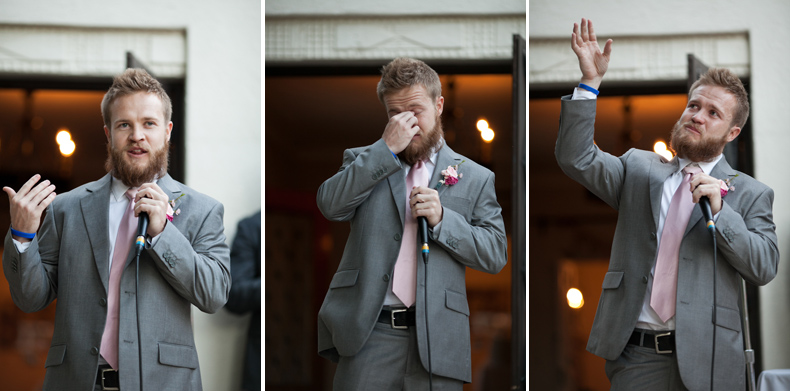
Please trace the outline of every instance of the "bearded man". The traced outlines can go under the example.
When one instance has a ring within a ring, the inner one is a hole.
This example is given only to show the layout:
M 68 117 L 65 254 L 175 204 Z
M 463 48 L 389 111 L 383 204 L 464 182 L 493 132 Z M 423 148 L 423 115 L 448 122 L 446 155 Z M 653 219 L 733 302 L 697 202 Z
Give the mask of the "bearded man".
M 431 382 L 439 390 L 461 390 L 463 383 L 471 381 L 471 358 L 468 303 L 466 298 L 465 273 L 467 267 L 491 273 L 498 273 L 506 263 L 506 238 L 500 207 L 497 202 L 492 172 L 451 150 L 443 138 L 441 115 L 444 103 L 438 74 L 421 60 L 398 58 L 383 67 L 377 91 L 389 118 L 381 138 L 370 146 L 345 150 L 340 171 L 320 185 L 317 196 L 318 207 L 330 221 L 351 221 L 351 229 L 343 256 L 318 314 L 318 353 L 338 363 L 334 381 L 334 390 L 425 390 Z M 430 260 L 427 264 L 418 258 L 417 221 L 421 216 L 427 220 Z
M 57 196 L 53 185 L 36 174 L 17 191 L 4 186 L 10 202 L 11 227 L 5 238 L 3 268 L 15 304 L 25 312 L 39 311 L 58 299 L 53 337 L 45 366 L 44 390 L 73 390 L 202 389 L 200 373 L 191 324 L 191 305 L 211 314 L 226 304 L 231 284 L 229 250 L 225 242 L 222 204 L 172 179 L 167 173 L 172 106 L 169 98 L 159 82 L 142 69 L 128 69 L 115 78 L 101 104 L 108 144 L 107 176 Z M 149 224 L 136 249 L 132 246 L 142 212 L 148 216 Z M 139 293 L 134 280 L 139 280 Z
M 632 149 L 619 158 L 603 152 L 593 143 L 596 97 L 612 52 L 612 40 L 607 41 L 601 53 L 591 21 L 582 19 L 581 26 L 574 24 L 571 42 L 582 72 L 581 82 L 572 95 L 563 97 L 559 132 L 555 153 L 562 170 L 619 212 L 608 271 L 603 280 L 601 297 L 587 346 L 588 351 L 606 359 L 606 373 L 614 390 L 737 390 L 745 387 L 743 339 L 739 314 L 739 290 L 742 278 L 757 286 L 767 284 L 776 276 L 779 258 L 775 228 L 772 218 L 773 190 L 753 178 L 730 167 L 722 153 L 726 144 L 737 137 L 748 118 L 749 106 L 746 90 L 737 76 L 727 69 L 712 68 L 690 87 L 687 106 L 672 131 L 670 144 L 678 156 L 668 161 L 654 152 Z M 715 223 L 715 242 L 700 209 L 693 205 L 707 196 Z

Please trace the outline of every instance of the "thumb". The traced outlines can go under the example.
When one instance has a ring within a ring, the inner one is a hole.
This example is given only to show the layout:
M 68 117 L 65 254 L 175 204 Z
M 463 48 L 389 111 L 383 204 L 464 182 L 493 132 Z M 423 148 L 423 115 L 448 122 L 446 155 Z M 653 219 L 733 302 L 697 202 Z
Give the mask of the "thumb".
M 610 56 L 612 49 L 613 40 L 611 39 L 609 39 L 606 43 L 604 49 L 603 54 L 607 59 L 607 61 L 610 57 Z
M 3 187 L 3 191 L 7 193 L 10 201 L 14 196 L 15 198 L 16 193 L 12 188 L 5 186 L 7 187 Z

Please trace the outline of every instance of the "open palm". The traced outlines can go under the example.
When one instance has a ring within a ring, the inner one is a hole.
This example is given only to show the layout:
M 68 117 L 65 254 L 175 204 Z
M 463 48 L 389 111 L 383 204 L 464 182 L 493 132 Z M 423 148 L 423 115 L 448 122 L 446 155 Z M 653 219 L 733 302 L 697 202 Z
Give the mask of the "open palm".
M 601 52 L 591 21 L 582 18 L 581 23 L 581 33 L 578 25 L 574 22 L 571 45 L 579 60 L 579 64 L 582 75 L 582 82 L 597 89 L 602 79 L 608 68 L 612 47 L 612 40 L 610 39 L 606 42 L 603 52 Z

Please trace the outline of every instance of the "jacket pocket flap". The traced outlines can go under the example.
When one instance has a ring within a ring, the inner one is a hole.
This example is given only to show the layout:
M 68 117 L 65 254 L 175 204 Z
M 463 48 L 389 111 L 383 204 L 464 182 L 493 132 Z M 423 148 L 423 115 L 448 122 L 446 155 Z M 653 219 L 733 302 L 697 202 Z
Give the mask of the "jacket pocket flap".
M 740 333 L 741 319 L 739 311 L 728 308 L 717 306 L 716 323 L 719 327 L 720 326 Z
M 603 289 L 615 289 L 619 287 L 623 278 L 624 272 L 607 272 L 604 279 L 602 286 Z
M 167 365 L 194 369 L 198 367 L 197 355 L 194 347 L 190 346 L 172 344 L 160 342 L 158 343 L 159 351 L 159 362 L 164 365 Z
M 45 367 L 56 366 L 62 364 L 65 357 L 66 347 L 65 343 L 61 345 L 55 345 L 50 347 L 45 363 Z
M 330 288 L 336 288 L 352 286 L 356 284 L 357 278 L 360 270 L 343 270 L 345 271 L 340 271 L 335 274 L 330 284 Z
M 469 309 L 467 300 L 465 295 L 452 291 L 446 290 L 446 306 L 447 308 L 463 314 L 469 316 Z

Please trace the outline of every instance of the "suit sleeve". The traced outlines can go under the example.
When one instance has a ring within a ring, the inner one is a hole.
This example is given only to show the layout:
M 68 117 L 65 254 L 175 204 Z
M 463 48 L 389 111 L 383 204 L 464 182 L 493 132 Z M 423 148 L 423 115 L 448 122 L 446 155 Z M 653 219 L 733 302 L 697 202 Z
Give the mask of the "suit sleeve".
M 779 255 L 775 225 L 772 218 L 773 190 L 767 187 L 759 193 L 743 215 L 740 214 L 724 201 L 721 211 L 716 221 L 717 231 L 717 248 L 728 262 L 749 282 L 756 285 L 764 285 L 771 281 L 777 274 L 779 259 Z
M 451 255 L 453 259 L 468 267 L 485 272 L 494 274 L 499 272 L 505 265 L 507 261 L 507 240 L 500 206 L 497 202 L 494 183 L 494 174 L 490 172 L 484 182 L 481 192 L 474 205 L 470 221 L 466 220 L 463 215 L 448 207 L 443 207 L 443 216 L 440 230 L 433 232 L 432 239 Z
M 625 162 L 630 152 L 619 158 L 600 150 L 594 143 L 594 127 L 596 111 L 596 100 L 570 100 L 570 96 L 564 96 L 561 101 L 562 105 L 560 123 L 560 128 L 555 149 L 555 155 L 559 165 L 565 174 L 585 187 L 615 209 L 619 209 L 619 198 L 625 175 Z
M 9 229 L 4 241 L 3 266 L 4 274 L 9 284 L 11 295 L 14 302 L 21 310 L 28 313 L 38 311 L 46 307 L 57 298 L 57 286 L 59 247 L 59 236 L 56 228 L 53 211 L 55 203 L 52 203 L 47 209 L 41 228 L 25 252 L 19 253 L 15 246 Z
M 241 314 L 260 307 L 261 301 L 261 283 L 260 274 L 257 267 L 261 261 L 259 257 L 261 244 L 260 213 L 243 220 L 238 224 L 237 232 L 230 253 L 231 263 L 232 285 L 226 308 L 232 312 Z
M 198 226 L 189 240 L 174 224 L 167 223 L 157 243 L 150 247 L 146 245 L 148 253 L 153 258 L 162 275 L 178 294 L 204 312 L 213 313 L 226 304 L 231 284 L 229 250 L 225 240 L 223 224 L 224 208 L 221 203 L 214 202 L 208 212 L 198 217 Z
M 401 169 L 400 163 L 392 154 L 383 139 L 379 140 L 357 155 L 354 150 L 345 150 L 342 165 L 337 173 L 323 183 L 319 188 L 317 194 L 317 204 L 323 215 L 331 221 L 348 221 L 354 217 L 356 209 L 367 199 L 371 192 L 378 183 Z

